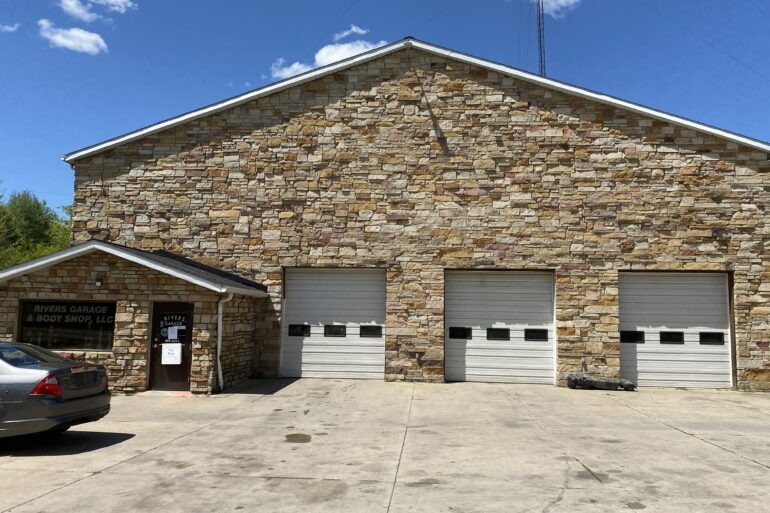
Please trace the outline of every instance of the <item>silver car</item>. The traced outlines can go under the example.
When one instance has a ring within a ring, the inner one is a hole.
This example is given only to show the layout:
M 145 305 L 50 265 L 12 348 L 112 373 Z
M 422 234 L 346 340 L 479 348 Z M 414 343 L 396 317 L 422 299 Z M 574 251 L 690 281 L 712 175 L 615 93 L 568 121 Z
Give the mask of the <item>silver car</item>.
M 72 425 L 99 420 L 109 412 L 111 395 L 108 388 L 107 372 L 104 366 L 70 360 L 40 347 L 28 344 L 0 342 L 0 438 L 35 433 L 62 433 Z

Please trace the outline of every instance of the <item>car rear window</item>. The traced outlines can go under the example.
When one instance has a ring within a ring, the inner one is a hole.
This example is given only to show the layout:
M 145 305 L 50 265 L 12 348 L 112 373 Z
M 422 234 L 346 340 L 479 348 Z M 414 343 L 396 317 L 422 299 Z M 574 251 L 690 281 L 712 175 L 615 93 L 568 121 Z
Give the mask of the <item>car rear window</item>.
M 28 346 L 4 346 L 0 345 L 0 360 L 17 367 L 29 366 L 47 362 L 67 362 L 67 359 L 55 353 L 39 348 Z

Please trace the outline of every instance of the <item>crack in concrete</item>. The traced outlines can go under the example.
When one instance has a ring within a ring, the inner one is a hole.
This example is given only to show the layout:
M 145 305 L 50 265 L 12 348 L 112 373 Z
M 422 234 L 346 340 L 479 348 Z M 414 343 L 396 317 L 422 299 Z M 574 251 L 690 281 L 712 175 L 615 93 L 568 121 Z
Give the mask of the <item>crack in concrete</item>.
M 689 432 L 672 424 L 666 422 L 642 411 L 626 403 L 611 396 L 608 396 L 610 400 L 622 405 L 631 410 L 653 421 L 670 428 L 685 435 L 724 451 L 737 457 L 755 464 L 767 470 L 770 470 L 770 466 L 750 458 L 728 448 Z
M 563 476 L 563 480 L 562 485 L 555 499 L 551 500 L 541 511 L 541 513 L 549 513 L 552 509 L 563 501 L 566 491 L 569 487 L 569 465 L 567 464 L 567 460 L 565 460 L 565 468 Z
M 568 455 L 569 451 L 565 444 L 561 443 L 557 437 L 553 437 L 553 433 L 549 431 L 545 425 L 541 423 L 537 416 L 532 414 L 528 405 L 522 400 L 513 394 L 512 391 L 506 388 L 506 393 L 511 400 L 527 413 L 534 423 L 541 431 L 554 439 L 563 449 L 564 453 Z M 565 458 L 565 469 L 563 475 L 563 481 L 558 493 L 556 497 L 547 504 L 541 511 L 541 513 L 549 513 L 552 509 L 562 502 L 568 489 L 579 489 L 570 487 L 569 466 Z M 576 460 L 582 464 L 576 457 L 571 456 Z
M 576 457 L 574 457 L 575 461 L 577 461 L 592 477 L 602 484 L 605 484 L 603 480 L 590 468 L 586 465 L 579 459 Z
M 396 487 L 406 440 L 409 428 L 409 427 L 414 399 L 416 384 L 412 383 L 412 391 L 409 408 L 406 421 L 406 424 L 401 447 L 397 463 L 397 466 L 392 485 L 391 493 L 390 494 L 386 513 L 389 513 L 391 508 Z

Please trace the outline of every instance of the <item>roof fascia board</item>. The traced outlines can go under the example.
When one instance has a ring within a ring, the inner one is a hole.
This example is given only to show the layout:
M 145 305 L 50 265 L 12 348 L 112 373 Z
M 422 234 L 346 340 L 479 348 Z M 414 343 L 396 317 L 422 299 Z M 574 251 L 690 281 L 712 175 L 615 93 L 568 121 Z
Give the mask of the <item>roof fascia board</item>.
M 92 241 L 87 243 L 71 247 L 61 251 L 48 255 L 11 267 L 0 272 L 0 282 L 4 282 L 30 272 L 47 268 L 64 261 L 86 254 L 90 253 L 96 250 L 95 244 Z
M 412 41 L 413 46 L 427 52 L 458 60 L 515 77 L 528 82 L 613 106 L 632 111 L 651 117 L 734 141 L 770 153 L 770 143 L 766 143 L 661 111 L 568 84 L 543 77 L 514 68 L 419 41 Z
M 766 152 L 770 153 L 770 144 L 661 111 L 544 77 L 508 66 L 410 38 L 407 38 L 346 59 L 217 103 L 184 114 L 65 155 L 62 159 L 66 162 L 71 163 L 79 159 L 161 131 L 201 117 L 216 113 L 241 104 L 321 77 L 360 63 L 369 61 L 404 48 L 414 47 L 424 51 L 488 69 L 545 87 L 588 99 L 703 132 Z
M 188 274 L 143 258 L 137 255 L 123 251 L 118 248 L 108 245 L 99 245 L 98 249 L 105 252 L 140 265 L 180 279 L 219 293 L 226 293 L 226 288 L 200 278 L 192 276 Z
M 229 293 L 246 296 L 261 298 L 267 297 L 269 294 L 266 292 L 254 289 L 248 289 L 233 287 L 226 287 L 223 289 L 223 293 Z
M 101 251 L 116 256 L 120 258 L 157 271 L 221 294 L 231 293 L 255 297 L 267 297 L 267 293 L 263 291 L 237 287 L 223 287 L 209 281 L 157 263 L 134 254 L 124 251 L 114 246 L 96 241 L 91 241 L 86 243 L 71 247 L 56 253 L 33 260 L 29 262 L 12 267 L 0 272 L 0 282 L 4 282 L 31 272 L 47 268 L 70 259 L 97 251 Z

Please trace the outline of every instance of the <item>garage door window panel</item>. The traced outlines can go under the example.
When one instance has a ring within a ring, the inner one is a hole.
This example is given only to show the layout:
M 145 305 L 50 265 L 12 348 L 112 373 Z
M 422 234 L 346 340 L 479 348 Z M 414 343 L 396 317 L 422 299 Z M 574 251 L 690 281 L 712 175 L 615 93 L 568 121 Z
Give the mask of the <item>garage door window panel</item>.
M 378 338 L 382 337 L 382 326 L 376 325 L 362 325 L 359 329 L 359 337 L 364 338 Z
M 661 344 L 684 344 L 684 333 L 679 331 L 661 331 L 659 340 Z
M 449 338 L 453 339 L 464 340 L 469 340 L 473 338 L 472 333 L 472 328 L 464 327 L 449 327 Z
M 702 345 L 725 345 L 725 337 L 723 332 L 699 332 L 699 343 Z
M 630 331 L 621 331 L 620 334 L 621 343 L 631 343 L 640 344 L 645 342 L 645 337 L 643 331 Z
M 539 342 L 548 341 L 548 329 L 524 329 L 524 337 L 525 341 L 534 341 Z
M 309 337 L 311 334 L 311 329 L 310 325 L 298 324 L 290 324 L 288 330 L 288 335 L 296 337 Z
M 511 339 L 510 332 L 510 328 L 487 328 L 487 332 L 486 335 L 488 340 L 495 340 L 506 341 Z
M 338 337 L 342 338 L 346 337 L 346 326 L 340 325 L 324 325 L 324 337 Z

